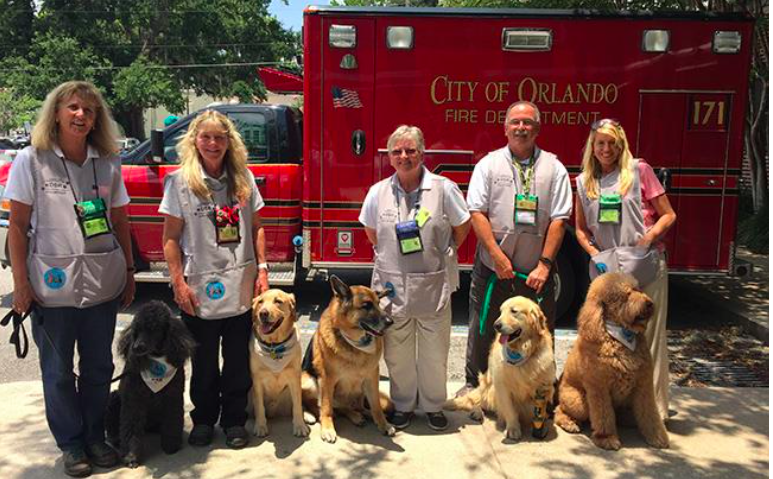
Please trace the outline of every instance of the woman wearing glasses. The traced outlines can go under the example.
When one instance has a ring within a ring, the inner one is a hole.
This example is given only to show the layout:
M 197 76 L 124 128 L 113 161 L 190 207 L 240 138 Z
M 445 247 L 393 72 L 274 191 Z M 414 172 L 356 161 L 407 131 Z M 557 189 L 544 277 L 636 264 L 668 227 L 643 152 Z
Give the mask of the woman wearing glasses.
M 654 363 L 654 381 L 656 402 L 663 421 L 668 418 L 668 398 L 669 386 L 666 338 L 666 323 L 668 292 L 668 280 L 664 246 L 661 240 L 676 220 L 676 215 L 661 184 L 648 164 L 642 160 L 633 158 L 622 126 L 615 120 L 604 119 L 593 124 L 585 148 L 582 163 L 582 172 L 577 178 L 577 190 L 580 208 L 576 208 L 576 234 L 579 243 L 591 257 L 590 273 L 592 278 L 607 271 L 620 269 L 632 274 L 655 304 L 655 312 L 647 327 L 645 334 Z
M 429 426 L 436 430 L 444 430 L 448 424 L 441 407 L 447 396 L 446 387 L 447 360 L 450 343 L 451 321 L 451 293 L 458 288 L 458 273 L 456 251 L 468 234 L 470 227 L 470 216 L 462 193 L 453 181 L 429 172 L 423 164 L 424 138 L 420 128 L 402 125 L 393 132 L 388 141 L 389 159 L 396 173 L 371 187 L 365 199 L 359 219 L 376 251 L 372 287 L 377 290 L 389 290 L 390 294 L 382 300 L 382 305 L 395 324 L 385 332 L 385 360 L 390 374 L 390 393 L 396 409 L 390 421 L 398 430 L 407 427 L 417 406 L 427 415 Z M 366 344 L 369 340 L 365 337 L 354 339 Z

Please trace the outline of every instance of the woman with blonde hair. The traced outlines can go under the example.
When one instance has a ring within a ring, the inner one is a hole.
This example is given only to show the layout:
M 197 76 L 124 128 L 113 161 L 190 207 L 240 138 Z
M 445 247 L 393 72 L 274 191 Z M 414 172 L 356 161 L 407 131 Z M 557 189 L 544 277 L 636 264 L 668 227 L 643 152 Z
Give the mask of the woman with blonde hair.
M 181 169 L 165 177 L 164 194 L 159 212 L 165 215 L 163 243 L 175 300 L 182 312 L 182 318 L 198 343 L 193 359 L 190 393 L 194 408 L 190 415 L 195 425 L 189 437 L 190 445 L 203 446 L 211 443 L 217 421 L 226 433 L 226 444 L 233 449 L 243 448 L 249 442 L 245 428 L 247 396 L 251 383 L 248 345 L 251 328 L 251 302 L 253 297 L 268 289 L 268 279 L 263 232 L 259 211 L 265 205 L 247 166 L 247 150 L 233 122 L 218 111 L 208 110 L 197 115 L 177 145 L 181 161 Z M 223 357 L 222 371 L 219 362 L 220 353 Z
M 677 219 L 661 184 L 650 167 L 643 159 L 633 159 L 623 127 L 616 120 L 604 119 L 593 124 L 587 140 L 582 163 L 582 173 L 577 177 L 578 207 L 576 211 L 576 234 L 578 242 L 591 257 L 590 274 L 592 278 L 605 272 L 620 270 L 632 274 L 655 304 L 655 312 L 647 327 L 645 335 L 654 363 L 654 380 L 655 396 L 662 419 L 667 421 L 669 390 L 668 363 L 666 339 L 666 327 L 668 292 L 668 275 L 665 256 L 665 248 L 661 240 Z M 630 347 L 635 347 L 628 335 L 609 332 Z
M 8 238 L 14 283 L 13 308 L 18 314 L 32 309 L 34 338 L 39 350 L 47 421 L 58 446 L 63 452 L 64 473 L 81 478 L 92 473 L 92 465 L 112 468 L 118 461 L 117 453 L 105 444 L 103 419 L 110 389 L 110 382 L 114 367 L 111 348 L 119 304 L 127 307 L 134 297 L 134 268 L 127 211 L 129 199 L 122 177 L 120 160 L 116 154 L 116 135 L 111 114 L 102 96 L 93 84 L 81 81 L 62 83 L 48 94 L 32 133 L 32 145 L 21 151 L 14 161 L 5 195 L 11 202 Z M 73 374 L 73 360 L 76 344 L 79 356 L 79 377 Z

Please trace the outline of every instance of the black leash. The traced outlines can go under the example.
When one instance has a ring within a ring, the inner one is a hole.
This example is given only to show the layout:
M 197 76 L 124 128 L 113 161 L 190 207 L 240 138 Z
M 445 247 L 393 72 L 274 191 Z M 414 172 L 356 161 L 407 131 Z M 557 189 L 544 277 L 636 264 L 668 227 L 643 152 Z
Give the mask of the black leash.
M 13 328 L 10 340 L 10 344 L 14 344 L 17 358 L 22 359 L 26 357 L 29 349 L 28 338 L 23 322 L 31 314 L 34 304 L 32 304 L 28 310 L 23 314 L 16 312 L 13 308 L 0 322 L 0 326 L 6 326 L 12 322 Z M 66 362 L 50 336 L 43 323 L 43 316 L 39 313 L 38 318 L 43 333 L 51 347 L 62 362 Z M 125 376 L 125 372 L 107 382 L 95 383 L 84 380 L 73 370 L 72 374 L 79 382 L 83 382 L 93 386 L 97 386 L 107 384 L 111 384 L 119 380 Z

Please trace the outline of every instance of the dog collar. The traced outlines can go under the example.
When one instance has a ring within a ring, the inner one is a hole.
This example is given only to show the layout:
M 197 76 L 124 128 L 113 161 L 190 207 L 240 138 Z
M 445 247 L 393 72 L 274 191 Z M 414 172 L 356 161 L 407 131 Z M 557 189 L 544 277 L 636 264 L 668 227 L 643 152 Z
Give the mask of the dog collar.
M 637 333 L 618 324 L 610 321 L 605 321 L 605 326 L 609 334 L 615 339 L 632 351 L 635 351 L 637 342 Z
M 146 385 L 153 393 L 157 393 L 169 384 L 175 376 L 178 369 L 167 362 L 165 357 L 159 357 L 149 356 L 150 363 L 148 368 L 141 371 L 140 375 Z
M 298 344 L 297 337 L 297 332 L 294 328 L 293 331 L 289 337 L 283 341 L 278 343 L 269 343 L 262 341 L 259 337 L 254 336 L 253 348 L 255 353 L 269 369 L 276 373 L 282 370 L 289 361 L 291 356 L 288 353 Z
M 506 344 L 502 348 L 503 355 L 503 359 L 509 364 L 516 366 L 520 365 L 525 362 L 527 358 L 518 351 L 514 351 L 510 349 Z
M 376 346 L 376 342 L 374 341 L 374 337 L 367 332 L 358 340 L 354 340 L 348 337 L 344 332 L 339 330 L 341 335 L 347 343 L 353 347 L 366 353 L 371 354 L 375 352 Z

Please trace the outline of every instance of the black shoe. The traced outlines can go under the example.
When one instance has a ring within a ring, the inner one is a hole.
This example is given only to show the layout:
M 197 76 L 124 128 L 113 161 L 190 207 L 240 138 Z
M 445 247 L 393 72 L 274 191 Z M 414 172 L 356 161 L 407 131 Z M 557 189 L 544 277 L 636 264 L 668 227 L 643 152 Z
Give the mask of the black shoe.
M 449 425 L 448 421 L 446 417 L 442 411 L 438 411 L 436 412 L 430 412 L 426 413 L 428 420 L 428 424 L 430 428 L 437 431 L 441 431 L 446 429 Z
M 213 438 L 214 430 L 213 426 L 206 425 L 202 424 L 196 424 L 193 428 L 188 438 L 188 443 L 193 446 L 207 446 L 211 444 Z
M 226 440 L 226 444 L 229 448 L 234 449 L 241 449 L 247 446 L 249 442 L 249 437 L 246 430 L 243 426 L 233 426 L 225 428 Z
M 83 450 L 79 449 L 64 451 L 62 456 L 64 469 L 65 474 L 72 477 L 86 477 L 92 475 L 92 468 L 87 456 Z
M 465 384 L 463 387 L 458 390 L 455 394 L 455 398 L 460 398 L 465 396 L 470 392 L 476 388 L 476 386 L 471 384 Z
M 88 445 L 85 452 L 91 462 L 91 463 L 102 468 L 111 468 L 117 465 L 119 461 L 119 458 L 117 452 L 103 441 Z
M 397 429 L 400 430 L 407 428 L 410 424 L 413 414 L 412 412 L 406 412 L 395 410 L 388 422 Z

